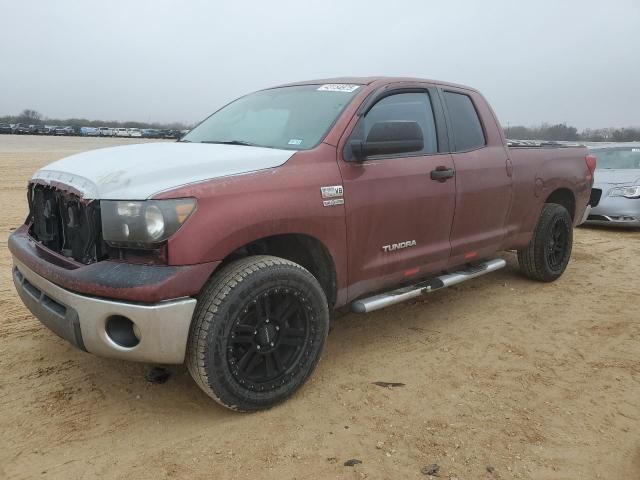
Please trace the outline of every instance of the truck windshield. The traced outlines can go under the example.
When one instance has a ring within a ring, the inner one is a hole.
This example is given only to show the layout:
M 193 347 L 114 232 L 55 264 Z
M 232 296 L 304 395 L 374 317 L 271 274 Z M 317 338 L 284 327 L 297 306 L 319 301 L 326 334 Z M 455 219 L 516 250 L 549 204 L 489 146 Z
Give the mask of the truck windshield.
M 597 169 L 640 169 L 640 147 L 635 148 L 629 147 L 622 148 L 593 149 L 593 153 L 597 158 Z
M 307 150 L 319 144 L 335 121 L 359 90 L 359 85 L 343 84 L 328 84 L 326 85 L 308 85 L 274 88 L 253 93 L 240 98 L 217 111 L 188 133 L 181 141 L 200 143 L 222 143 L 257 146 L 282 149 Z

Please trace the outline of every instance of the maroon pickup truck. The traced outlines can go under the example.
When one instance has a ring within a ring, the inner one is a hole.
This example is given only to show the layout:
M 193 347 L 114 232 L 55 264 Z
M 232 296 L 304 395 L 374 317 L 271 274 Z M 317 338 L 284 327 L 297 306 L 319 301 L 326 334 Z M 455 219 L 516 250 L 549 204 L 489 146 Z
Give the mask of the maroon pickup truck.
M 506 265 L 498 251 L 517 250 L 521 271 L 532 279 L 549 282 L 563 274 L 571 255 L 573 227 L 586 215 L 596 161 L 583 147 L 540 146 L 509 149 L 496 116 L 480 93 L 468 87 L 427 80 L 404 78 L 344 78 L 296 83 L 259 91 L 232 102 L 203 121 L 178 142 L 144 144 L 94 150 L 56 161 L 35 173 L 28 186 L 29 216 L 10 238 L 15 286 L 24 303 L 46 326 L 81 349 L 96 355 L 161 364 L 186 364 L 194 379 L 206 393 L 226 407 L 244 411 L 266 408 L 290 396 L 305 382 L 318 362 L 329 328 L 329 310 L 349 304 L 355 312 L 368 312 L 494 271 Z

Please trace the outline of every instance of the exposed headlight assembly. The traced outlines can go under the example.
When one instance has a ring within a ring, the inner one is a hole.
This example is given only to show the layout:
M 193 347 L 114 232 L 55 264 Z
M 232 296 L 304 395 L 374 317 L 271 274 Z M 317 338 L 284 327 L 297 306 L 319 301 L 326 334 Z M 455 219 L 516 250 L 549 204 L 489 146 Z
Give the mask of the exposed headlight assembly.
M 632 186 L 616 187 L 610 190 L 609 196 L 613 197 L 620 196 L 632 199 L 640 198 L 640 185 L 638 186 Z
M 186 221 L 196 208 L 196 200 L 191 198 L 184 199 L 128 201 L 101 200 L 100 204 L 103 236 L 104 240 L 112 246 L 136 248 L 150 248 L 172 236 Z

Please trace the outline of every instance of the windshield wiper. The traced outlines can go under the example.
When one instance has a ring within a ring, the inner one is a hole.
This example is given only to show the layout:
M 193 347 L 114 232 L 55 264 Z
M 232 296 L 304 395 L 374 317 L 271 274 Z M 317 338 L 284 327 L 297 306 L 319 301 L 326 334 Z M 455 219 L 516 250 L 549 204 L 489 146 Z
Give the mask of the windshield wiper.
M 218 144 L 233 145 L 252 146 L 257 146 L 256 144 L 249 142 L 238 140 L 231 140 L 227 141 L 203 141 L 199 143 Z

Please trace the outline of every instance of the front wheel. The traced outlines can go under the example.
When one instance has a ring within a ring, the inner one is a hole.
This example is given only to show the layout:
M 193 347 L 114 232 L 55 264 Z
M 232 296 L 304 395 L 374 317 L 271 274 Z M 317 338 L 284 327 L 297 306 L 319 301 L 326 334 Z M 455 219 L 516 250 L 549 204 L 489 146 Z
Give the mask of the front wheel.
M 545 282 L 552 282 L 561 276 L 567 267 L 571 255 L 573 238 L 573 226 L 571 217 L 566 208 L 558 204 L 544 204 L 543 209 L 532 239 L 528 246 L 518 251 L 517 255 L 520 268 L 524 275 L 532 279 Z
M 281 258 L 270 256 L 252 256 L 231 263 L 213 277 L 199 296 L 190 332 L 187 356 L 187 366 L 196 383 L 212 398 L 227 408 L 242 411 L 250 411 L 268 408 L 292 395 L 307 379 L 317 364 L 328 332 L 329 316 L 326 296 L 315 277 L 300 265 Z

